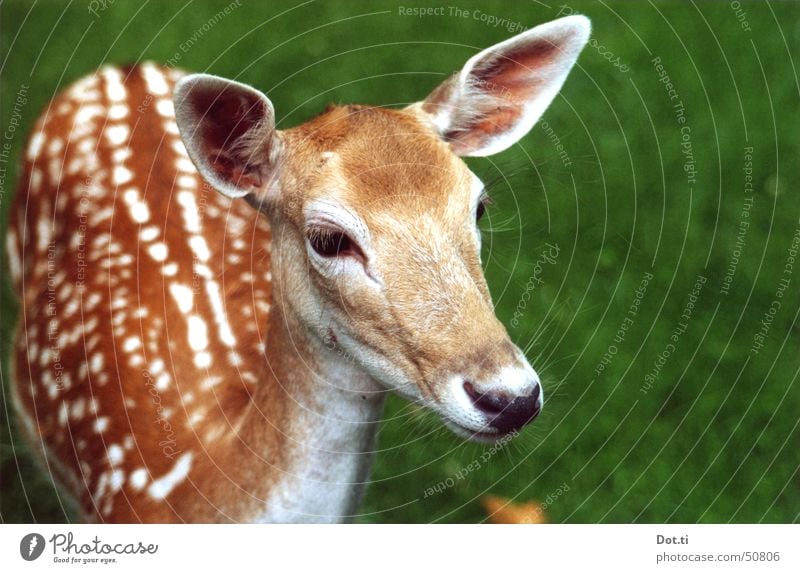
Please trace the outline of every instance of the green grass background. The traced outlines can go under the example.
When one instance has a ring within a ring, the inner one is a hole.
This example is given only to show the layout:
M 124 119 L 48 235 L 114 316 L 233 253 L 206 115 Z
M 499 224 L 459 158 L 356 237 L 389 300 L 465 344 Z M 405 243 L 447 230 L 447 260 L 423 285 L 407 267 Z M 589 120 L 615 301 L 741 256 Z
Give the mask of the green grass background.
M 794 3 L 742 2 L 747 31 L 728 2 L 573 2 L 569 7 L 592 18 L 594 39 L 604 50 L 589 46 L 544 119 L 564 146 L 572 165 L 565 166 L 548 133 L 539 125 L 516 147 L 497 157 L 468 161 L 485 180 L 499 180 L 490 190 L 494 203 L 483 223 L 485 267 L 500 318 L 509 325 L 537 260 L 547 243 L 560 247 L 555 264 L 546 264 L 518 327 L 508 329 L 543 376 L 548 400 L 543 416 L 521 438 L 495 453 L 451 437 L 433 418 L 398 399 L 389 400 L 372 479 L 359 522 L 475 522 L 487 518 L 477 500 L 488 492 L 522 501 L 545 500 L 565 484 L 570 488 L 546 508 L 552 522 L 797 522 L 800 518 L 798 418 L 800 412 L 798 326 L 800 264 L 784 275 L 789 246 L 800 224 L 798 193 L 800 105 L 797 72 L 800 8 Z M 474 10 L 529 27 L 556 17 L 561 6 L 543 2 L 404 2 L 403 6 L 442 6 L 446 15 L 417 18 L 402 15 L 391 2 L 246 2 L 216 23 L 186 52 L 179 47 L 228 3 L 207 1 L 141 2 L 118 0 L 93 16 L 86 2 L 13 2 L 0 4 L 1 47 L 0 128 L 7 130 L 17 90 L 30 86 L 1 197 L 3 230 L 23 138 L 43 106 L 62 86 L 107 62 L 167 61 L 180 53 L 179 67 L 232 77 L 263 89 L 274 102 L 281 127 L 296 125 L 316 115 L 331 101 L 398 106 L 424 97 L 448 73 L 459 68 L 476 50 L 509 37 L 508 27 L 483 23 Z M 17 309 L 3 272 L 1 314 L 3 398 L 0 437 L 0 516 L 4 522 L 67 520 L 50 482 L 34 465 L 18 438 L 8 401 L 8 347 Z M 697 170 L 697 183 L 690 189 L 683 167 L 680 126 L 651 60 L 660 56 L 685 106 Z M 753 146 L 754 203 L 729 294 L 719 292 L 732 257 L 744 203 L 744 147 Z M 649 392 L 640 391 L 678 323 L 697 275 L 708 278 L 687 327 Z M 791 281 L 759 354 L 751 353 L 753 339 L 783 277 Z M 633 324 L 620 344 L 613 340 L 645 272 L 654 274 Z M 439 494 L 425 496 L 425 492 L 487 454 L 491 460 Z M 594 371 L 611 343 L 618 351 L 602 374 Z M 451 5 L 471 11 L 467 18 L 449 16 Z

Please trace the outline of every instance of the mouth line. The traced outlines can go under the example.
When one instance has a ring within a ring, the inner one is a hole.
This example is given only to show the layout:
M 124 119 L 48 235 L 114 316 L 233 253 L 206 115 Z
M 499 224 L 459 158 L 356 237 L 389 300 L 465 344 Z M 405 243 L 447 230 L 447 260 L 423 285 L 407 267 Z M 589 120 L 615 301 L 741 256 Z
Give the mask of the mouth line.
M 468 428 L 447 418 L 443 418 L 444 424 L 459 437 L 481 443 L 494 443 L 516 432 L 485 431 Z

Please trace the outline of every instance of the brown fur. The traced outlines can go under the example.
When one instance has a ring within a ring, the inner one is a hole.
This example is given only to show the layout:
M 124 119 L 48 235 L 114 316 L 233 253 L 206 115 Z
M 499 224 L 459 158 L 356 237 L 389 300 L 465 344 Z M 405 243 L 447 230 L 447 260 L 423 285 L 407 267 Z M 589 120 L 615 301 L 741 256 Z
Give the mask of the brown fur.
M 130 148 L 136 151 L 124 164 L 135 174 L 131 185 L 139 186 L 152 214 L 146 226 L 133 222 L 120 196 L 127 184 L 115 191 L 109 180 L 110 151 L 100 131 L 112 123 L 106 112 L 95 120 L 100 175 L 83 169 L 69 175 L 66 168 L 75 157 L 79 140 L 71 140 L 52 160 L 44 153 L 25 162 L 11 215 L 10 228 L 24 270 L 15 287 L 22 301 L 22 312 L 16 332 L 16 391 L 19 407 L 31 421 L 33 449 L 47 448 L 58 461 L 57 477 L 69 487 L 87 519 L 138 522 L 241 520 L 242 508 L 253 504 L 266 486 L 262 442 L 272 443 L 270 464 L 282 464 L 281 432 L 250 420 L 266 416 L 278 427 L 286 417 L 285 402 L 263 396 L 275 393 L 263 352 L 269 324 L 270 281 L 266 279 L 270 266 L 270 231 L 264 219 L 242 202 L 227 200 L 197 177 L 196 203 L 201 206 L 201 226 L 211 253 L 208 265 L 221 286 L 242 362 L 238 369 L 229 365 L 221 348 L 208 369 L 196 369 L 186 345 L 186 322 L 169 293 L 169 283 L 193 284 L 192 257 L 173 187 L 176 178 L 175 155 L 170 146 L 177 137 L 167 135 L 137 68 L 124 76 L 129 114 L 123 121 L 131 128 Z M 109 498 L 93 499 L 101 474 L 112 471 L 105 455 L 112 444 L 122 445 L 128 435 L 133 442 L 119 466 L 127 477 L 134 468 L 144 467 L 155 478 L 169 471 L 180 452 L 195 451 L 192 473 L 165 502 L 150 500 L 145 491 L 133 492 L 127 483 L 109 499 L 113 512 L 101 513 Z M 69 139 L 79 102 L 64 93 L 55 98 L 37 123 L 47 145 L 56 138 Z M 178 267 L 176 276 L 162 276 L 160 265 L 145 254 L 146 244 L 138 239 L 141 227 L 154 225 Z M 148 373 L 149 364 L 160 358 L 172 380 L 168 388 L 152 395 L 155 373 Z M 63 425 L 58 423 L 60 404 L 73 404 L 84 401 L 86 414 Z M 132 365 L 122 346 L 129 337 L 142 339 L 142 364 Z M 51 257 L 37 250 L 41 219 L 52 230 Z M 193 299 L 198 315 L 212 315 L 200 281 Z M 84 195 L 82 220 L 81 193 L 88 176 L 105 191 L 101 196 Z M 60 377 L 62 389 L 51 399 L 42 380 Z M 85 251 L 85 290 L 79 294 L 80 248 Z M 92 357 L 98 353 L 105 358 L 101 372 L 89 371 Z M 121 250 L 93 246 L 105 234 Z M 58 360 L 42 360 L 42 352 L 52 346 L 60 353 Z M 208 320 L 210 347 L 220 346 L 213 323 Z M 71 245 L 84 220 L 86 225 L 82 247 Z M 108 418 L 108 428 L 100 434 L 92 429 L 98 418 Z M 45 173 L 40 187 L 30 185 L 33 169 Z M 100 107 L 111 107 L 99 78 Z M 203 422 L 193 424 L 188 421 L 200 408 L 206 412 Z M 58 163 L 55 181 L 46 174 L 50 160 Z M 93 224 L 92 220 L 104 209 L 114 209 L 109 216 Z M 157 406 L 173 411 L 166 426 Z M 57 338 L 63 332 L 78 334 L 67 344 Z M 48 271 L 56 300 L 49 308 Z M 115 264 L 121 254 L 133 256 L 130 264 Z M 202 384 L 213 377 L 222 381 L 210 389 Z M 148 315 L 136 318 L 132 311 L 141 305 Z M 92 398 L 97 400 L 97 413 L 88 411 Z M 245 241 L 245 249 L 234 249 L 236 239 Z M 120 308 L 113 305 L 117 298 L 126 300 Z M 253 275 L 252 283 L 242 279 L 245 273 Z M 241 228 L 232 232 L 234 217 Z M 239 254 L 233 263 L 229 253 Z M 101 298 L 90 303 L 91 294 Z M 258 411 L 252 406 L 258 397 Z
M 207 264 L 220 284 L 241 359 L 238 369 L 228 364 L 212 322 L 207 320 L 213 364 L 198 370 L 186 343 L 188 325 L 169 293 L 170 283 L 195 284 L 195 313 L 207 317 L 213 313 L 193 270 L 182 213 L 175 196 L 174 134 L 167 134 L 138 68 L 132 68 L 124 77 L 131 155 L 123 164 L 135 175 L 130 183 L 116 187 L 111 181 L 112 152 L 103 135 L 113 121 L 102 75 L 88 91 L 100 91 L 98 101 L 81 103 L 67 92 L 56 97 L 36 124 L 45 141 L 42 152 L 25 162 L 9 225 L 23 272 L 14 284 L 24 307 L 15 339 L 18 407 L 28 421 L 34 450 L 48 451 L 57 477 L 76 498 L 86 520 L 128 522 L 245 520 L 262 502 L 276 468 L 290 469 L 292 453 L 284 444 L 293 416 L 287 395 L 306 392 L 308 362 L 297 363 L 303 349 L 293 346 L 283 324 L 265 311 L 264 303 L 273 304 L 269 279 L 271 235 L 265 220 L 243 202 L 223 198 L 194 174 L 203 235 L 212 253 Z M 391 250 L 391 266 L 379 269 L 392 279 L 393 300 L 352 299 L 344 304 L 356 323 L 373 325 L 362 336 L 384 352 L 416 357 L 405 366 L 413 376 L 421 376 L 431 397 L 436 370 L 454 359 L 486 365 L 487 353 L 462 345 L 468 339 L 487 341 L 486 327 L 468 318 L 492 313 L 475 246 L 459 239 L 468 233 L 470 179 L 466 168 L 422 121 L 409 112 L 358 106 L 336 107 L 282 136 L 291 152 L 281 165 L 285 190 L 333 190 L 344 203 L 369 205 L 363 212 L 380 243 L 377 248 Z M 419 282 L 421 263 L 415 260 L 415 250 L 431 240 L 431 228 L 413 228 L 420 212 L 438 222 L 456 221 L 453 227 L 441 226 L 441 258 L 450 257 L 453 248 L 468 261 L 458 272 L 470 278 L 468 290 L 432 271 Z M 145 467 L 152 480 L 170 471 L 181 452 L 195 452 L 190 475 L 162 502 L 130 487 L 128 479 L 133 470 Z M 82 138 L 71 138 L 80 105 L 100 105 L 105 111 L 96 118 L 90 136 L 97 138 L 98 170 L 68 170 Z M 165 277 L 138 237 L 143 227 L 155 225 L 178 268 L 176 275 Z M 429 308 L 430 294 L 461 300 L 461 313 L 435 317 L 425 332 L 415 327 L 417 308 Z M 152 215 L 146 225 L 133 221 L 121 196 L 129 186 L 137 186 Z M 285 216 L 300 225 L 301 206 L 313 196 L 285 197 Z M 147 370 L 159 358 L 172 379 L 168 388 L 153 393 L 158 374 Z M 85 412 L 59 424 L 59 408 L 74 406 L 82 401 Z M 124 461 L 113 465 L 106 458 L 112 444 L 124 447 Z M 338 162 L 308 162 L 327 150 L 338 154 Z M 130 337 L 141 339 L 141 350 L 127 353 L 122 347 Z M 81 248 L 85 259 L 85 290 L 78 292 Z M 61 151 L 49 155 L 47 146 L 55 139 L 69 140 Z M 115 470 L 122 471 L 126 482 L 119 488 L 109 484 Z M 63 388 L 50 397 L 43 381 L 52 379 Z M 93 355 L 103 355 L 102 370 L 91 369 Z M 501 325 L 492 320 L 498 342 L 505 340 Z M 108 420 L 107 430 L 96 432 L 97 418 Z M 47 254 L 35 247 L 45 240 L 51 255 L 49 268 Z M 35 169 L 43 174 L 40 185 L 30 183 Z M 57 338 L 62 332 L 75 333 L 68 343 Z M 86 182 L 101 188 L 101 193 L 86 192 Z M 171 411 L 167 427 L 158 407 Z M 42 359 L 43 348 L 54 346 L 49 360 Z M 241 229 L 231 232 L 231 218 L 241 221 Z M 199 410 L 205 414 L 202 422 L 189 421 Z M 52 237 L 39 237 L 52 221 Z M 132 316 L 137 307 L 146 309 L 146 316 Z M 243 239 L 246 248 L 235 250 L 234 241 Z M 240 256 L 235 263 L 225 257 L 234 251 Z M 98 495 L 99 480 L 105 480 L 104 494 Z M 220 380 L 212 388 L 203 384 L 209 379 Z M 57 299 L 55 307 L 47 305 L 52 293 Z M 452 329 L 462 329 L 463 336 L 452 337 Z M 241 279 L 246 272 L 253 276 L 252 283 Z M 50 177 L 49 162 L 58 164 Z
M 481 266 L 475 215 L 478 183 L 458 156 L 496 154 L 516 142 L 550 103 L 590 35 L 589 20 L 573 15 L 538 27 L 484 51 L 422 103 L 400 111 L 366 106 L 334 106 L 298 128 L 276 133 L 271 102 L 253 88 L 204 74 L 187 78 L 176 90 L 180 136 L 171 99 L 180 73 L 146 64 L 122 70 L 109 67 L 67 89 L 42 114 L 29 141 L 7 236 L 12 281 L 23 308 L 15 335 L 13 399 L 26 434 L 39 458 L 77 501 L 84 520 L 125 522 L 341 520 L 355 510 L 369 472 L 369 458 L 384 393 L 393 389 L 434 409 L 461 436 L 492 440 L 533 420 L 543 404 L 540 379 L 496 318 Z M 307 240 L 331 222 L 325 217 L 351 218 L 349 232 L 361 238 L 356 257 L 334 257 Z M 195 163 L 219 192 L 202 180 Z

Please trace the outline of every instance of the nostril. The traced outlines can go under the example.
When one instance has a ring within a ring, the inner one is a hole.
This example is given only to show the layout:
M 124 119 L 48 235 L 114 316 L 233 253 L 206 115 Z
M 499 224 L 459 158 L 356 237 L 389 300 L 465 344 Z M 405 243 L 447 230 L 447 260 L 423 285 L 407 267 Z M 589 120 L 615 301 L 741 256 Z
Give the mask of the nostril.
M 499 414 L 510 405 L 511 401 L 505 396 L 499 393 L 489 392 L 483 393 L 478 391 L 471 382 L 466 381 L 463 386 L 466 392 L 471 399 L 474 405 L 479 409 L 490 414 Z
M 520 429 L 535 419 L 541 411 L 541 387 L 537 384 L 534 388 L 532 393 L 526 396 L 521 396 L 511 399 L 506 395 L 498 392 L 479 392 L 471 382 L 466 381 L 463 385 L 465 391 L 472 401 L 475 407 L 490 416 L 489 425 L 504 433 L 515 431 Z
M 516 398 L 499 414 L 489 424 L 504 433 L 518 430 L 534 420 L 539 414 L 541 409 L 539 398 L 540 393 L 538 385 L 536 389 L 530 396 L 521 396 Z

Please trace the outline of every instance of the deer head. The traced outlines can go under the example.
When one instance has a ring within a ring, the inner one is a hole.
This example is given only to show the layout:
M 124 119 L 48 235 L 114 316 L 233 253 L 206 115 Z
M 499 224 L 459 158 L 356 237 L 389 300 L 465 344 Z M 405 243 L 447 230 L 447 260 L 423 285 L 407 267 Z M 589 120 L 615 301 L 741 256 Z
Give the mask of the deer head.
M 334 340 L 372 380 L 438 412 L 449 427 L 467 438 L 494 440 L 525 425 L 539 414 L 544 400 L 539 377 L 496 317 L 480 261 L 481 238 L 476 222 L 485 210 L 483 185 L 462 160 L 461 156 L 486 156 L 505 150 L 527 133 L 557 94 L 589 36 L 589 21 L 583 16 L 570 16 L 539 26 L 481 52 L 422 101 L 401 110 L 362 106 L 335 106 L 300 127 L 277 131 L 272 105 L 264 94 L 244 84 L 204 74 L 187 76 L 176 87 L 174 98 L 180 133 L 198 170 L 218 191 L 230 197 L 244 199 L 267 216 L 272 227 L 276 305 L 300 327 L 316 352 L 324 352 Z

